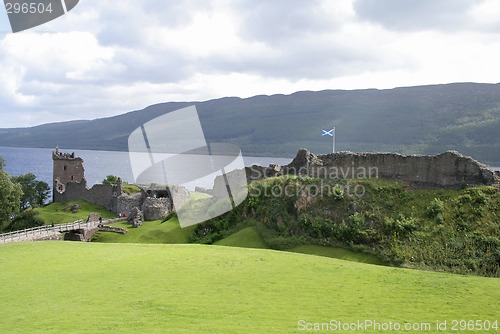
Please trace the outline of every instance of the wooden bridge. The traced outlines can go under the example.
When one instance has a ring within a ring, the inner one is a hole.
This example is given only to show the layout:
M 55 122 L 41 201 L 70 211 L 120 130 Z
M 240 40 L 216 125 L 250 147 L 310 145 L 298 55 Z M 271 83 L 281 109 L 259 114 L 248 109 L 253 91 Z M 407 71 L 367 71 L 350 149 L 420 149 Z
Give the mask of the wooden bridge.
M 116 218 L 114 219 L 102 220 L 102 222 L 98 221 L 91 221 L 85 222 L 84 220 L 80 220 L 70 223 L 47 225 L 11 232 L 0 234 L 0 243 L 19 242 L 26 241 L 49 240 L 60 240 L 62 236 L 62 233 L 76 231 L 85 231 L 98 230 L 100 225 L 104 225 L 123 220 L 125 218 Z

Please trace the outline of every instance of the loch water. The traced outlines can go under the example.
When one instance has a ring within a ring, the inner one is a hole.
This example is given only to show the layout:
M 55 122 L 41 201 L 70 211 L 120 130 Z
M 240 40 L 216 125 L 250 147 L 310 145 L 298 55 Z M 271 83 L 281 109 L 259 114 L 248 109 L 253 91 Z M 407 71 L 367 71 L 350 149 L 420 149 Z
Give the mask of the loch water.
M 128 152 L 85 150 L 79 150 L 63 149 L 62 152 L 66 153 L 70 153 L 74 152 L 76 156 L 81 157 L 84 161 L 85 174 L 88 187 L 100 183 L 105 179 L 107 175 L 116 175 L 121 177 L 125 182 L 134 183 L 134 179 Z M 6 164 L 4 170 L 12 176 L 16 176 L 31 173 L 35 174 L 38 180 L 42 180 L 51 186 L 52 182 L 53 169 L 52 152 L 55 149 L 41 148 L 26 148 L 0 147 L 0 156 L 2 156 Z M 290 163 L 292 159 L 288 158 L 250 157 L 243 156 L 246 167 L 255 164 L 265 166 L 274 163 L 282 165 Z

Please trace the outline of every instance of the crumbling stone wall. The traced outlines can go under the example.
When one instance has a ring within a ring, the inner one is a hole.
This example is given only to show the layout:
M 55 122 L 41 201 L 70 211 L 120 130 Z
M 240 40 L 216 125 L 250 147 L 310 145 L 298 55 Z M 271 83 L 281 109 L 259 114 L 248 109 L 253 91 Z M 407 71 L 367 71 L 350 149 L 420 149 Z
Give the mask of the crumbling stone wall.
M 94 227 L 96 228 L 86 229 L 78 229 L 71 231 L 66 232 L 63 239 L 66 241 L 75 241 L 90 242 L 94 234 L 98 232 L 100 228 L 98 227 Z
M 117 197 L 116 186 L 112 185 L 106 185 L 98 184 L 89 189 L 87 188 L 87 184 L 85 178 L 81 182 L 75 182 L 67 183 L 65 191 L 61 193 L 56 191 L 53 198 L 54 202 L 64 202 L 76 200 L 82 200 L 104 206 L 107 209 L 116 213 L 117 207 Z
M 128 230 L 123 228 L 116 227 L 105 225 L 101 225 L 103 226 L 99 226 L 98 231 L 108 232 L 112 232 L 121 234 L 125 234 L 128 233 Z
M 404 155 L 392 153 L 363 153 L 341 152 L 317 156 L 305 149 L 301 149 L 291 163 L 280 168 L 271 166 L 264 169 L 251 167 L 247 171 L 248 179 L 256 179 L 261 177 L 287 174 L 305 175 L 323 178 L 379 178 L 399 180 L 407 182 L 416 187 L 427 188 L 458 188 L 464 185 L 491 185 L 495 183 L 494 173 L 486 166 L 469 157 L 464 156 L 457 152 L 451 151 L 434 156 L 410 155 Z
M 163 218 L 167 213 L 171 211 L 171 200 L 168 198 L 160 198 L 146 197 L 141 207 L 141 211 L 143 212 L 144 218 L 147 221 L 157 220 Z
M 244 195 L 246 195 L 246 180 L 244 185 L 241 184 L 241 180 L 248 179 L 245 173 L 242 169 L 237 169 L 227 173 L 223 176 L 220 175 L 215 178 L 214 183 L 213 189 L 208 193 L 215 197 L 222 198 L 227 197 L 230 192 L 233 197 L 242 196 L 241 192 L 245 192 Z M 264 172 L 265 176 L 270 174 L 265 171 Z
M 117 198 L 117 207 L 116 212 L 120 214 L 127 214 L 135 207 L 141 207 L 141 205 L 145 197 L 144 193 L 140 192 L 142 193 L 126 194 L 124 193 Z
M 32 240 L 36 241 L 40 241 L 57 240 L 63 240 L 63 236 L 62 234 L 58 232 L 55 232 L 51 234 L 51 235 L 39 237 L 36 237 Z
M 176 199 L 175 200 L 172 204 L 175 210 L 178 210 L 190 200 L 190 193 L 185 187 L 176 185 L 173 185 L 169 187 L 170 194 L 171 192 L 172 199 Z

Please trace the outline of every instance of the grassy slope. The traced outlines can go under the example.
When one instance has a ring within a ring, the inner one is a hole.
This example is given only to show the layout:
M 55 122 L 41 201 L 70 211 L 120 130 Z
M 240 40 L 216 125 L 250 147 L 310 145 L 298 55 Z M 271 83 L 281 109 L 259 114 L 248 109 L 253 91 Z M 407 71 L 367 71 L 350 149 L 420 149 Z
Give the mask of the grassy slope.
M 58 242 L 0 244 L 0 294 L 2 298 L 2 311 L 0 317 L 1 332 L 70 332 L 74 333 L 105 332 L 236 333 L 288 333 L 296 331 L 299 319 L 311 322 L 326 322 L 335 319 L 345 322 L 367 319 L 398 322 L 430 322 L 434 324 L 435 320 L 468 319 L 496 319 L 500 308 L 500 279 L 463 276 L 368 265 L 327 258 L 278 251 L 197 245 L 177 245 L 109 244 Z
M 64 202 L 66 203 L 56 202 L 52 203 L 44 207 L 34 209 L 47 224 L 56 223 L 62 223 L 73 222 L 80 219 L 86 219 L 90 213 L 98 213 L 104 218 L 116 218 L 116 214 L 107 210 L 101 206 L 83 201 L 72 201 L 70 202 Z M 79 211 L 73 214 L 71 211 L 65 211 L 64 208 L 73 204 L 77 204 L 81 207 Z

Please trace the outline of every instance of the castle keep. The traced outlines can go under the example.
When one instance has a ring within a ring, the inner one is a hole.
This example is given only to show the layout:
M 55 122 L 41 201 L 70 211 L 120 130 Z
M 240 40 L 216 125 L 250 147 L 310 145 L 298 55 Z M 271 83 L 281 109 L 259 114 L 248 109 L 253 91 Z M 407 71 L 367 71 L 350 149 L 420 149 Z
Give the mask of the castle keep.
M 57 147 L 56 148 L 52 155 L 53 163 L 53 188 L 54 196 L 56 192 L 61 193 L 65 192 L 67 183 L 75 182 L 80 183 L 84 178 L 84 174 L 83 159 L 76 157 L 74 153 L 69 154 L 67 153 L 61 153 Z

